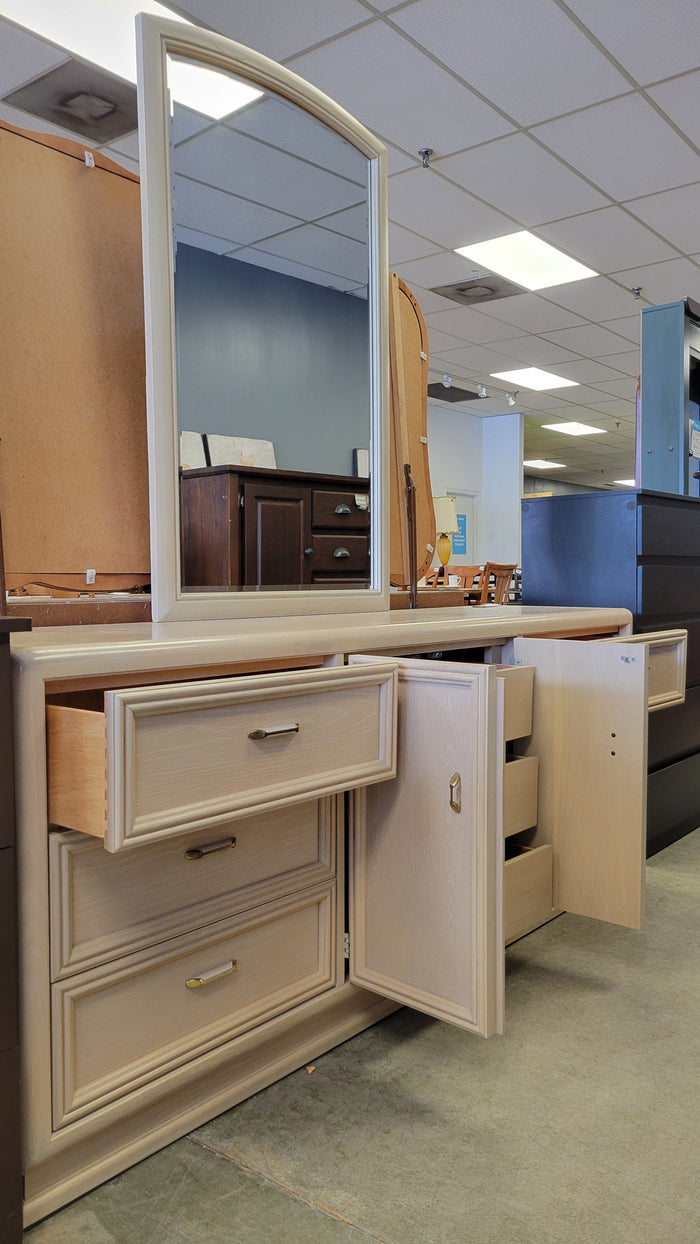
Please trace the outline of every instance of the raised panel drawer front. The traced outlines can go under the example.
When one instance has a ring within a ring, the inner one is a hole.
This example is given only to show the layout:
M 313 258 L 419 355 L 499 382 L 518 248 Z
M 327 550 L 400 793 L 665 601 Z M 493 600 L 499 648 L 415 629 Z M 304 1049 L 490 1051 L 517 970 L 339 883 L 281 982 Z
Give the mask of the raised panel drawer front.
M 687 635 L 686 630 L 672 630 L 663 632 L 641 633 L 636 635 L 612 638 L 601 642 L 629 645 L 646 653 L 648 668 L 648 710 L 653 711 L 683 702 L 685 698 Z M 631 651 L 629 660 L 635 659 L 635 654 Z
M 52 979 L 57 979 L 225 917 L 334 876 L 337 796 L 321 800 L 302 803 L 181 837 L 142 847 L 138 852 L 106 853 L 100 841 L 72 831 L 55 831 L 50 834 L 51 920 Z
M 54 1127 L 59 1127 L 207 1051 L 334 985 L 335 981 L 335 889 L 333 884 L 308 890 L 290 899 L 258 908 L 194 934 L 173 939 L 150 951 L 119 960 L 109 969 L 94 969 L 52 986 L 52 1009 L 54 1088 L 53 1097 Z
M 310 671 L 202 681 L 104 692 L 104 714 L 58 705 L 47 705 L 49 816 L 51 823 L 102 837 L 109 852 L 223 823 L 233 818 L 383 780 L 395 774 L 396 732 L 396 662 L 382 662 L 370 668 L 351 666 Z

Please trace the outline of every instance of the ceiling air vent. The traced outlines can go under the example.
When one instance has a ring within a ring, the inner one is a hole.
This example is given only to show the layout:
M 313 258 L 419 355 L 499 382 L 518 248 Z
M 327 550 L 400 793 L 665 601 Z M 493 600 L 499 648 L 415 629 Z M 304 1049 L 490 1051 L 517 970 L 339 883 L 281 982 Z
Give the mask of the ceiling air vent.
M 97 67 L 73 60 L 69 60 L 4 97 L 2 101 L 35 117 L 74 132 L 95 144 L 107 143 L 137 128 L 137 112 L 136 89 L 131 85 Z
M 479 393 L 458 387 L 451 383 L 448 387 L 443 382 L 436 382 L 428 385 L 427 391 L 430 398 L 436 399 L 450 403 L 455 403 L 476 400 L 479 398 Z
M 483 273 L 470 280 L 465 280 L 438 287 L 433 287 L 432 292 L 465 306 L 476 307 L 487 302 L 527 292 L 523 287 L 500 276 L 493 274 Z

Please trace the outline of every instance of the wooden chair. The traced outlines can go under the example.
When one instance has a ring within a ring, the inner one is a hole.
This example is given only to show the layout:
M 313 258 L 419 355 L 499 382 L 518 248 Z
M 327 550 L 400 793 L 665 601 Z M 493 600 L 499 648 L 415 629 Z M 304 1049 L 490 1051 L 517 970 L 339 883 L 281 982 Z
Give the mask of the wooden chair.
M 508 603 L 509 591 L 516 565 L 487 562 L 484 568 L 482 597 L 480 603 L 493 603 L 501 605 Z

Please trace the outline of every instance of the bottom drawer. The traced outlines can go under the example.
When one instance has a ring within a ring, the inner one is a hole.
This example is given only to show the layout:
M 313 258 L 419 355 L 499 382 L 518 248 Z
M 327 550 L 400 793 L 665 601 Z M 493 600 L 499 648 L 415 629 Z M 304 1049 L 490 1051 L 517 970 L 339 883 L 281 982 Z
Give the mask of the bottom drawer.
M 108 970 L 94 969 L 53 986 L 54 1127 L 59 1127 L 252 1027 L 328 988 L 335 984 L 335 887 L 326 885 L 301 892 L 292 898 L 265 906 L 118 961 Z
M 521 848 L 517 855 L 505 861 L 503 902 L 504 918 L 504 941 L 506 945 L 538 927 L 557 913 L 552 907 L 552 845 L 543 845 L 532 849 Z

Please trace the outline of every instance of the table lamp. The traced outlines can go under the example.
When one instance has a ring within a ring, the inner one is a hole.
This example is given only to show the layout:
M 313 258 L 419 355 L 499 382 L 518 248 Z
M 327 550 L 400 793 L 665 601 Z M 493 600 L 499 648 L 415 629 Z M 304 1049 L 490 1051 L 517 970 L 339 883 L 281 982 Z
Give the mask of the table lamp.
M 433 497 L 436 532 L 439 533 L 436 543 L 436 549 L 443 572 L 443 580 L 447 581 L 445 567 L 449 561 L 452 551 L 452 544 L 450 536 L 459 530 L 456 508 L 456 498 L 452 495 Z

